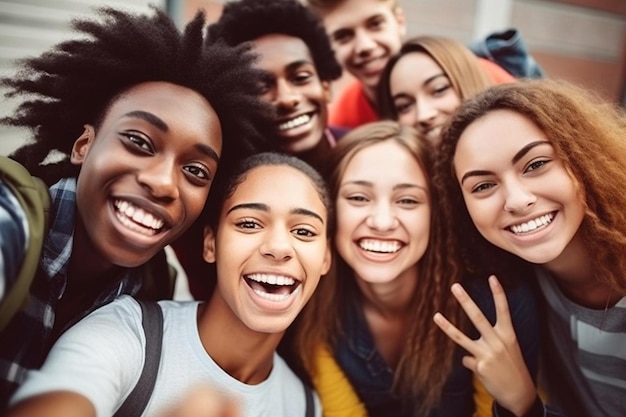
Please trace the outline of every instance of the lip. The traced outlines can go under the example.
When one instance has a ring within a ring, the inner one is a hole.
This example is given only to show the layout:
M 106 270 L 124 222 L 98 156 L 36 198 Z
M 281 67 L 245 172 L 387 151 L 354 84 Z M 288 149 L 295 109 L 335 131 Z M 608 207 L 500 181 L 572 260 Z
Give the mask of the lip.
M 407 244 L 399 239 L 397 239 L 370 237 L 362 237 L 357 239 L 353 242 L 359 255 L 366 260 L 376 262 L 388 262 L 398 257 L 402 250 Z M 369 250 L 364 248 L 363 246 L 369 247 Z
M 379 74 L 382 72 L 386 64 L 386 59 L 387 57 L 383 55 L 378 57 L 365 59 L 366 60 L 357 61 L 352 64 L 353 68 L 364 75 L 371 76 Z
M 527 216 L 523 219 L 517 220 L 504 228 L 505 231 L 513 238 L 517 241 L 530 243 L 531 241 L 535 242 L 539 239 L 541 239 L 549 233 L 553 229 L 555 221 L 558 219 L 558 211 L 549 211 L 542 214 L 536 214 Z M 550 217 L 549 223 L 545 224 L 545 219 L 543 224 L 537 225 L 536 228 L 523 231 L 517 233 L 513 231 L 513 227 L 520 229 L 524 225 L 541 218 L 545 218 Z
M 278 271 L 263 271 L 243 274 L 241 278 L 251 299 L 259 309 L 274 313 L 280 313 L 289 310 L 300 297 L 303 281 L 292 274 Z M 283 282 L 285 288 L 290 287 L 291 292 L 279 294 L 279 290 L 274 293 L 267 291 L 268 285 L 276 281 L 276 288 L 281 287 L 280 282 Z
M 283 117 L 277 120 L 275 124 L 278 133 L 283 136 L 292 136 L 296 134 L 301 134 L 303 129 L 308 131 L 315 121 L 315 117 L 318 113 L 317 110 L 309 110 L 311 111 L 301 112 L 296 115 L 292 115 L 288 117 Z M 288 126 L 291 122 L 292 126 Z
M 171 229 L 173 222 L 172 218 L 160 208 L 155 209 L 154 204 L 148 203 L 143 199 L 135 197 L 129 197 L 117 196 L 110 199 L 108 204 L 109 210 L 110 221 L 119 234 L 123 237 L 124 243 L 143 248 L 148 248 L 160 242 L 167 231 Z M 115 204 L 116 201 L 125 201 L 153 215 L 154 217 L 163 221 L 163 225 L 157 230 L 152 233 L 147 232 L 148 228 L 137 224 L 128 218 L 118 210 Z

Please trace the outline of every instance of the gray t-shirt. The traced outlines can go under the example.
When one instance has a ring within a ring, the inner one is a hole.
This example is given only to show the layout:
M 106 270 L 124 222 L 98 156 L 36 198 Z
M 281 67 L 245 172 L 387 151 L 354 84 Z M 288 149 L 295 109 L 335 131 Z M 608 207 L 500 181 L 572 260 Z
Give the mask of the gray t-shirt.
M 542 268 L 537 268 L 539 284 L 546 301 L 547 327 L 545 334 L 544 361 L 541 372 L 541 382 L 548 395 L 548 404 L 564 410 L 574 409 L 575 415 L 616 417 L 626 415 L 626 297 L 622 298 L 616 305 L 605 311 L 586 308 L 575 303 L 565 297 L 547 271 Z
M 39 394 L 59 390 L 66 390 L 82 394 L 94 405 L 97 417 L 111 416 L 134 387 L 143 367 L 145 352 L 145 338 L 141 323 L 142 314 L 138 303 L 129 296 L 123 296 L 115 301 L 97 310 L 68 330 L 56 343 L 41 370 L 29 372 L 26 380 L 13 397 L 11 403 Z M 166 410 L 179 404 L 188 392 L 199 384 L 208 384 L 216 390 L 234 398 L 238 402 L 242 417 L 297 417 L 305 415 L 305 392 L 302 383 L 279 356 L 275 353 L 273 367 L 267 379 L 256 385 L 245 384 L 227 374 L 206 352 L 199 337 L 196 321 L 198 302 L 160 301 L 164 316 L 163 350 L 156 382 L 151 399 L 142 416 L 159 416 Z M 316 417 L 321 415 L 320 399 L 315 395 Z

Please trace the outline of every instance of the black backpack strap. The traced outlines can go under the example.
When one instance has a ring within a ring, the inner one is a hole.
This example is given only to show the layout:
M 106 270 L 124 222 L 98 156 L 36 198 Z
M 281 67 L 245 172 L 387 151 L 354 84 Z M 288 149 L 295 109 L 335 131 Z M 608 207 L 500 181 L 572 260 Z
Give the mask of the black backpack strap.
M 141 307 L 142 311 L 142 326 L 146 337 L 145 358 L 144 366 L 140 377 L 135 386 L 124 402 L 113 416 L 115 417 L 139 417 L 143 412 L 151 397 L 155 384 L 159 366 L 162 348 L 163 330 L 163 313 L 159 305 L 155 302 L 148 302 L 137 300 Z
M 314 417 L 315 413 L 315 404 L 312 389 L 305 383 L 303 383 L 304 388 L 305 392 L 306 408 L 305 413 L 305 417 Z

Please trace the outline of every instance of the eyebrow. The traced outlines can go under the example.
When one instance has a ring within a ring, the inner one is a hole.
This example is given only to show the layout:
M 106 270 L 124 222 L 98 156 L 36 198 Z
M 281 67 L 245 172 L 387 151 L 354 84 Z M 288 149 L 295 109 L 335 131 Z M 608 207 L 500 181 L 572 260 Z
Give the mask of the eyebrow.
M 545 144 L 550 144 L 550 141 L 536 141 L 528 144 L 523 147 L 513 156 L 511 160 L 512 164 L 516 163 L 522 158 L 532 149 L 537 146 Z M 493 175 L 493 171 L 479 170 L 475 170 L 473 171 L 469 171 L 462 176 L 461 182 L 461 186 L 467 178 L 473 176 L 478 176 Z
M 220 158 L 216 151 L 211 147 L 207 145 L 199 143 L 195 145 L 196 149 L 202 153 L 213 159 L 217 162 L 219 163 L 220 159 Z
M 304 60 L 300 60 L 289 63 L 285 68 L 289 71 L 293 71 L 303 66 L 311 66 L 315 67 L 314 63 L 312 61 L 306 60 L 302 59 Z
M 148 122 L 154 126 L 158 129 L 165 133 L 169 131 L 169 126 L 160 118 L 152 113 L 140 110 L 135 110 L 137 111 L 132 111 L 123 115 L 123 117 L 129 117 L 138 118 Z M 213 159 L 218 163 L 220 159 L 219 156 L 215 150 L 209 146 L 204 144 L 198 144 L 194 147 L 202 153 Z
M 393 190 L 416 188 L 421 189 L 428 192 L 428 188 L 417 184 L 407 183 L 401 183 L 393 186 Z M 371 188 L 375 185 L 371 182 L 362 180 L 357 180 L 353 181 L 348 181 L 341 184 L 341 187 L 351 184 L 354 185 L 358 185 L 367 187 Z
M 122 116 L 125 117 L 129 117 L 138 118 L 143 120 L 151 124 L 163 132 L 169 132 L 169 126 L 160 118 L 152 113 L 140 110 L 135 110 L 137 111 L 132 111 L 127 113 Z
M 229 209 L 226 214 L 229 214 L 234 211 L 244 209 L 248 209 L 257 210 L 265 212 L 270 212 L 271 210 L 269 205 L 261 203 L 243 203 L 234 206 Z M 303 215 L 315 218 L 319 220 L 324 225 L 324 219 L 318 214 L 310 210 L 303 208 L 295 208 L 290 210 L 289 214 Z

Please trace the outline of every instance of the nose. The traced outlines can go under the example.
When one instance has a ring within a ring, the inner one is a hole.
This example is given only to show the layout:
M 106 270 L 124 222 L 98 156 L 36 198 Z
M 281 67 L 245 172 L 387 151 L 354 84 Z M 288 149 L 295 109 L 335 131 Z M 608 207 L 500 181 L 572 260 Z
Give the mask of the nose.
M 376 47 L 376 43 L 369 34 L 362 30 L 357 30 L 355 34 L 354 46 L 354 50 L 357 55 L 367 55 Z
M 151 194 L 154 198 L 165 200 L 176 200 L 179 196 L 179 192 L 177 182 L 178 173 L 176 164 L 169 158 L 156 156 L 151 158 L 146 159 L 148 163 L 144 166 L 140 168 L 137 176 L 137 180 L 144 188 L 148 189 Z
M 287 227 L 275 226 L 269 229 L 259 249 L 262 255 L 267 258 L 270 258 L 277 261 L 286 261 L 290 259 L 294 256 L 294 251 L 291 239 L 292 239 L 291 234 Z
M 518 213 L 522 213 L 528 210 L 536 203 L 537 199 L 536 195 L 529 190 L 522 181 L 510 181 L 507 183 L 502 183 L 506 190 L 505 195 L 504 210 L 509 212 Z
M 301 98 L 296 89 L 288 81 L 284 80 L 277 81 L 276 90 L 275 104 L 279 109 L 288 110 L 292 110 L 300 104 Z
M 419 126 L 424 127 L 429 127 L 434 120 L 437 114 L 437 109 L 430 100 L 425 99 L 416 97 L 416 119 Z
M 366 225 L 375 230 L 383 232 L 392 230 L 398 226 L 398 220 L 392 208 L 388 203 L 380 203 L 375 205 L 366 220 Z

